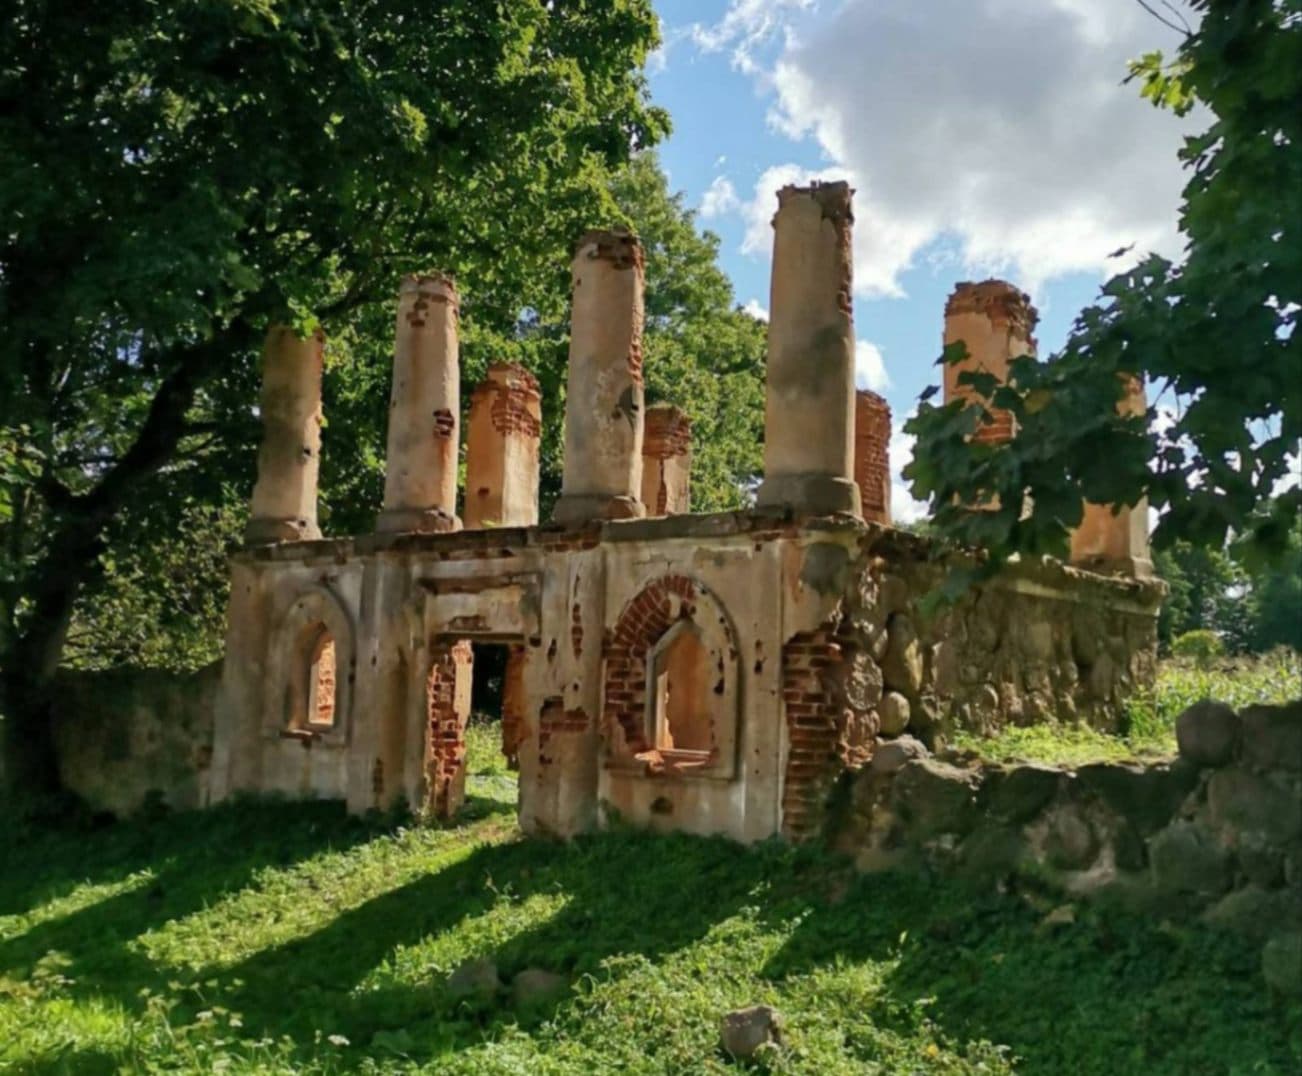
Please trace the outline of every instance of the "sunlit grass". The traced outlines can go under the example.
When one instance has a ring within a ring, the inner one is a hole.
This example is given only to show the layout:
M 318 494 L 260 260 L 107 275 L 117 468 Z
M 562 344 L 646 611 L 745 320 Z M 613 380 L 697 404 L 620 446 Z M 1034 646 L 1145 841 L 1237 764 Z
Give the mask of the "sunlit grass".
M 0 901 L 12 929 L 0 939 L 0 1071 L 22 1073 L 463 1073 L 472 1074 L 701 1073 L 741 1071 L 717 1049 L 719 1016 L 743 1004 L 772 1003 L 787 1019 L 787 1042 L 759 1070 L 811 1074 L 1203 1073 L 1296 1071 L 1302 1059 L 1288 1032 L 1302 1014 L 1261 990 L 1256 949 L 1200 928 L 1175 929 L 1082 907 L 1074 924 L 1045 932 L 1041 910 L 1022 900 L 910 874 L 856 878 L 844 863 L 819 851 L 617 831 L 565 843 L 520 838 L 512 809 L 514 781 L 500 755 L 497 728 L 471 728 L 468 821 L 442 827 L 347 819 L 338 804 L 241 804 L 87 831 L 53 831 L 21 839 L 0 833 Z M 505 983 L 524 968 L 542 968 L 565 976 L 570 991 L 539 1010 L 518 1009 L 507 989 L 495 997 L 461 1002 L 447 990 L 448 973 L 474 957 L 493 959 Z
M 1294 651 L 1282 649 L 1261 656 L 1218 659 L 1204 664 L 1183 660 L 1162 661 L 1153 691 L 1137 695 L 1128 702 L 1124 733 L 1117 735 L 1100 732 L 1081 724 L 1050 723 L 1029 727 L 1008 727 L 991 738 L 964 733 L 956 737 L 955 746 L 993 760 L 1055 763 L 1072 766 L 1093 762 L 1153 759 L 1172 756 L 1176 753 L 1175 720 L 1182 711 L 1202 699 L 1220 700 L 1237 709 L 1253 704 L 1277 704 L 1302 699 L 1302 658 Z

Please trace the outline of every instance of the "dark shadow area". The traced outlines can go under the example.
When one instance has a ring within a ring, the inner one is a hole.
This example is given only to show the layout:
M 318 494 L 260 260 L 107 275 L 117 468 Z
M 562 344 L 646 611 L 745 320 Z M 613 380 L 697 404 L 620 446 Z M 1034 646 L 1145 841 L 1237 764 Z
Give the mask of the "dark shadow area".
M 502 840 L 510 831 L 485 827 L 466 832 L 460 857 L 334 916 L 307 935 L 264 948 L 220 972 L 196 967 L 195 978 L 218 981 L 202 1003 L 184 996 L 171 1017 L 182 1024 L 214 1001 L 242 1015 L 245 1037 L 290 1037 L 303 1065 L 316 1058 L 318 1035 L 344 1036 L 338 1059 L 348 1067 L 394 1059 L 393 1036 L 411 1061 L 438 1059 L 500 1035 L 521 1020 L 507 997 L 474 1004 L 451 997 L 444 967 L 402 971 L 400 986 L 377 972 L 406 948 L 461 931 L 496 908 L 540 895 L 560 898 L 558 910 L 496 939 L 489 932 L 476 954 L 492 958 L 505 982 L 524 968 L 541 968 L 569 978 L 619 976 L 602 962 L 631 956 L 654 962 L 694 945 L 731 916 L 746 916 L 787 939 L 765 963 L 731 972 L 764 976 L 781 992 L 811 973 L 871 960 L 886 971 L 883 989 L 856 1017 L 864 1026 L 916 1032 L 923 1014 L 950 1043 L 985 1039 L 1009 1045 L 1029 1074 L 1290 1072 L 1298 1046 L 1290 1043 L 1291 1016 L 1259 986 L 1258 948 L 1199 928 L 1171 927 L 1118 912 L 1079 906 L 1073 922 L 1053 926 L 1026 900 L 915 874 L 862 877 L 817 850 L 768 844 L 750 850 L 722 840 L 611 831 L 564 844 L 540 840 Z M 106 877 L 116 854 L 118 874 L 147 867 L 158 875 L 150 884 L 42 925 L 0 946 L 0 970 L 25 971 L 50 948 L 69 954 L 69 996 L 114 1000 L 131 1013 L 142 1013 L 141 989 L 164 990 L 178 971 L 153 965 L 130 945 L 142 932 L 193 912 L 249 884 L 263 867 L 288 866 L 326 848 L 343 848 L 387 832 L 382 826 L 348 820 L 337 805 L 241 805 L 143 825 L 136 834 L 105 832 L 105 848 L 55 834 L 48 884 L 63 884 L 78 871 L 68 859 L 84 846 L 90 871 Z M 66 1071 L 98 1071 L 108 1059 L 93 1051 L 60 1057 Z M 501 802 L 475 797 L 457 823 L 511 810 Z M 529 1014 L 525 1028 L 579 1002 L 564 997 Z
M 891 1002 L 864 1016 L 885 1025 L 906 1019 L 897 1003 L 930 998 L 927 1014 L 954 1042 L 982 1038 L 1011 1045 L 1023 1071 L 1041 1073 L 1203 1073 L 1295 1071 L 1302 1045 L 1295 1038 L 1302 1010 L 1295 1006 L 1291 1016 L 1269 997 L 1260 976 L 1260 946 L 1198 926 L 1156 921 L 1104 905 L 1074 904 L 1070 922 L 1046 923 L 1046 908 L 1053 907 L 957 882 L 900 873 L 855 878 L 837 903 L 814 902 L 785 946 L 766 964 L 764 975 L 778 980 L 812 971 L 833 961 L 895 961 L 886 990 Z
M 31 830 L 0 845 L 5 869 L 0 874 L 0 914 L 20 915 L 52 899 L 68 895 L 82 884 L 112 884 L 144 870 L 153 875 L 131 888 L 41 922 L 13 938 L 0 941 L 0 971 L 22 972 L 48 952 L 55 949 L 73 956 L 72 975 L 94 977 L 102 973 L 108 982 L 133 977 L 122 963 L 138 960 L 124 948 L 127 941 L 150 928 L 187 914 L 244 887 L 258 870 L 269 867 L 286 867 L 328 849 L 343 849 L 365 841 L 387 828 L 386 822 L 349 818 L 340 802 L 291 804 L 268 801 L 232 803 L 201 812 L 167 813 L 119 824 L 78 824 L 56 829 Z M 137 970 L 142 980 L 154 972 L 143 960 Z M 491 808 L 491 800 L 472 809 L 483 812 Z M 121 939 L 122 945 L 105 946 L 105 939 Z

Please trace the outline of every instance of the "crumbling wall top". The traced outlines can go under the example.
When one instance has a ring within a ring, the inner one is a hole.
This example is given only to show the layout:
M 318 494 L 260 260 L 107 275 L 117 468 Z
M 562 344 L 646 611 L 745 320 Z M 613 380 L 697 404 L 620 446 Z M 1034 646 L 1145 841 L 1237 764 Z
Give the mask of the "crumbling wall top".
M 993 322 L 1006 325 L 1017 334 L 1029 338 L 1039 320 L 1038 312 L 1031 302 L 1029 295 L 1007 282 L 995 279 L 978 282 L 959 282 L 947 300 L 945 311 L 946 317 L 970 313 L 984 314 Z

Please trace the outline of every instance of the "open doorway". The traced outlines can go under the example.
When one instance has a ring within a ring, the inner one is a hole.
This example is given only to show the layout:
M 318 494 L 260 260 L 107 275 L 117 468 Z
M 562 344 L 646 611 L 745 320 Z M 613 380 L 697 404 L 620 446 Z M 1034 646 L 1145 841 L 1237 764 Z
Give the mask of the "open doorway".
M 489 640 L 472 642 L 473 664 L 470 715 L 466 733 L 467 772 L 471 794 L 516 802 L 518 755 L 521 729 L 522 683 L 524 647 L 516 643 Z

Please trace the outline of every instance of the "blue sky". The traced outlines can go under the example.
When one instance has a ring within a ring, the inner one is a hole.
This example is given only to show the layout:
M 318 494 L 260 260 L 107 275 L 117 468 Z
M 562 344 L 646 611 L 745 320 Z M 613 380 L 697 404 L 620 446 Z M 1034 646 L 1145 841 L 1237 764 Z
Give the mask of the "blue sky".
M 1119 264 L 1107 253 L 1128 245 L 1177 254 L 1176 210 L 1183 178 L 1175 154 L 1186 127 L 1140 100 L 1134 86 L 1122 86 L 1126 60 L 1152 48 L 1171 49 L 1176 41 L 1130 0 L 658 0 L 664 45 L 650 66 L 653 98 L 672 113 L 675 131 L 659 152 L 672 184 L 700 212 L 697 223 L 722 237 L 721 259 L 742 304 L 768 307 L 768 226 L 777 185 L 814 178 L 848 178 L 856 188 L 855 312 L 860 382 L 888 396 L 898 428 L 922 389 L 935 381 L 944 301 L 957 281 L 998 275 L 1028 290 L 1040 312 L 1039 349 L 1045 355 L 1061 344 L 1075 314 Z M 892 445 L 894 470 L 904 465 L 911 446 L 898 431 Z M 909 519 L 918 512 L 896 480 L 896 515 Z

